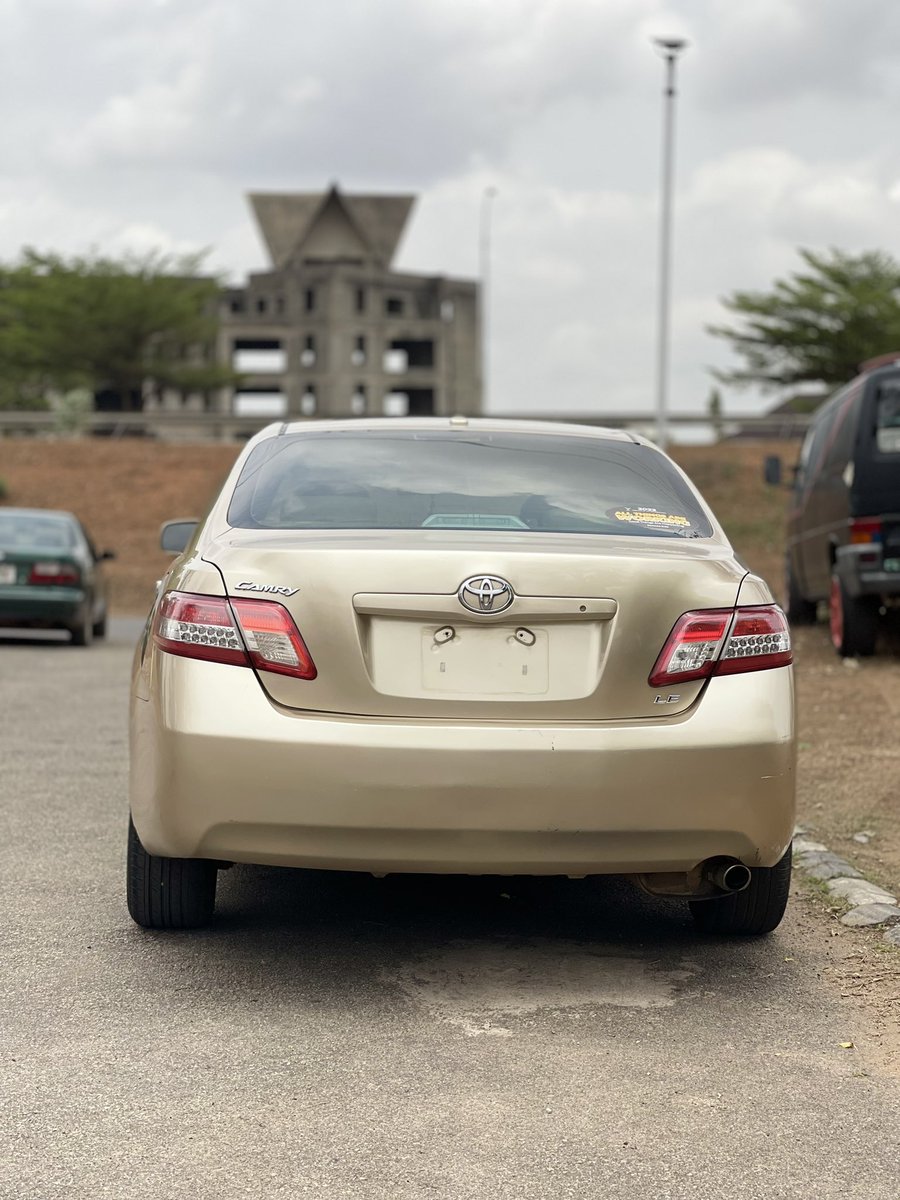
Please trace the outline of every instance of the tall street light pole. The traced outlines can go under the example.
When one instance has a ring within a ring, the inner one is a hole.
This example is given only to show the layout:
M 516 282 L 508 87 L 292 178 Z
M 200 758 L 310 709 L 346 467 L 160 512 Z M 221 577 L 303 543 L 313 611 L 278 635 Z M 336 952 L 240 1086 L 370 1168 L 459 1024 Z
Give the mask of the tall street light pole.
M 497 187 L 490 186 L 485 188 L 482 194 L 479 224 L 479 252 L 481 348 L 481 402 L 484 407 L 488 399 L 490 379 L 489 304 L 489 294 L 491 267 L 491 227 L 492 203 L 498 193 Z
M 664 108 L 660 221 L 658 302 L 658 330 L 656 376 L 656 410 L 657 422 L 656 439 L 661 448 L 666 449 L 669 441 L 668 417 L 671 275 L 671 249 L 675 132 L 676 84 L 676 64 L 678 56 L 688 45 L 687 40 L 674 38 L 654 38 L 654 44 L 665 59 Z

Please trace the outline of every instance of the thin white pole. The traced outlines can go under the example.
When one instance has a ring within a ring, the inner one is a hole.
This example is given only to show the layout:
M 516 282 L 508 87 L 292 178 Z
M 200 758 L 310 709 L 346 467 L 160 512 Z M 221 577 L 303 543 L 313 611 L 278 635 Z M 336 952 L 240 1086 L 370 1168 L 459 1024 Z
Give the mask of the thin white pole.
M 657 39 L 656 43 L 665 57 L 664 109 L 661 184 L 659 256 L 658 326 L 656 374 L 656 440 L 662 449 L 667 449 L 669 440 L 668 411 L 671 298 L 671 260 L 676 98 L 676 63 L 678 54 L 685 48 L 686 42 L 674 39 L 668 40 Z
M 481 396 L 482 410 L 486 407 L 490 389 L 490 294 L 491 272 L 491 228 L 492 202 L 498 193 L 496 187 L 490 186 L 483 189 L 479 225 L 479 255 L 481 338 Z

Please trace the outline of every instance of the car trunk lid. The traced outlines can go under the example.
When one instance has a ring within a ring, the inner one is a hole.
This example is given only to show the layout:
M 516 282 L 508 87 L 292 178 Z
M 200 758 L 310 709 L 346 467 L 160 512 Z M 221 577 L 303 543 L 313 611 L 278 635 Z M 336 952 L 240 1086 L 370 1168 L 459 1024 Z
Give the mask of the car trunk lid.
M 646 680 L 666 637 L 679 616 L 689 609 L 733 606 L 744 571 L 725 542 L 619 537 L 546 536 L 539 533 L 481 534 L 444 531 L 291 532 L 230 529 L 205 547 L 203 556 L 219 568 L 229 597 L 269 597 L 290 610 L 319 672 L 311 682 L 260 671 L 260 682 L 271 699 L 286 708 L 373 717 L 511 721 L 587 721 L 656 718 L 686 711 L 703 689 L 700 681 L 661 696 Z M 458 596 L 463 581 L 486 578 L 510 584 L 515 598 L 502 612 L 466 608 Z

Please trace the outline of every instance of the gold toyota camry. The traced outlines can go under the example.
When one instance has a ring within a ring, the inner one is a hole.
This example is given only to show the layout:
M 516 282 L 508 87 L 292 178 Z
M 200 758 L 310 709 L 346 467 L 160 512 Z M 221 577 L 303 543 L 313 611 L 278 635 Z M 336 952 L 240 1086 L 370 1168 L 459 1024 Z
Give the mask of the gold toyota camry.
M 165 525 L 162 545 L 179 554 L 161 585 L 133 666 L 127 894 L 130 914 L 142 927 L 197 927 L 212 918 L 218 869 L 234 862 L 369 872 L 561 875 L 626 874 L 651 894 L 684 898 L 700 928 L 719 933 L 766 934 L 781 921 L 789 889 L 794 808 L 794 702 L 789 629 L 768 587 L 740 562 L 701 496 L 675 464 L 649 442 L 623 432 L 575 426 L 456 417 L 272 425 L 247 444 L 206 520 Z

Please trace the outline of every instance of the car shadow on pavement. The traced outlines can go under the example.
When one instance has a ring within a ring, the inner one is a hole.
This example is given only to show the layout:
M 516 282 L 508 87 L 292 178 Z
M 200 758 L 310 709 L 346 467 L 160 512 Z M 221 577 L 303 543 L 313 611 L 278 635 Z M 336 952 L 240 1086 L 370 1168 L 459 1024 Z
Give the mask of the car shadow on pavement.
M 363 1010 L 405 1000 L 415 1010 L 479 1033 L 527 1013 L 602 1005 L 643 1009 L 667 1008 L 695 989 L 694 978 L 702 969 L 705 987 L 721 987 L 734 996 L 768 995 L 771 975 L 760 967 L 775 961 L 785 974 L 780 938 L 755 940 L 709 938 L 696 932 L 684 904 L 646 897 L 623 878 L 580 879 L 393 875 L 380 880 L 362 874 L 237 867 L 221 874 L 216 921 L 208 930 L 154 936 L 152 954 L 170 967 L 202 961 L 206 989 L 224 989 L 302 1008 L 308 1004 Z
M 414 941 L 479 936 L 564 936 L 607 941 L 628 940 L 642 933 L 652 936 L 685 934 L 694 937 L 686 905 L 647 897 L 622 877 L 595 877 L 576 881 L 561 877 L 429 875 L 390 875 L 380 880 L 364 873 L 295 870 L 237 866 L 220 874 L 217 926 L 236 930 L 279 931 L 283 936 L 382 930 L 382 936 Z

